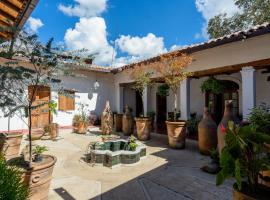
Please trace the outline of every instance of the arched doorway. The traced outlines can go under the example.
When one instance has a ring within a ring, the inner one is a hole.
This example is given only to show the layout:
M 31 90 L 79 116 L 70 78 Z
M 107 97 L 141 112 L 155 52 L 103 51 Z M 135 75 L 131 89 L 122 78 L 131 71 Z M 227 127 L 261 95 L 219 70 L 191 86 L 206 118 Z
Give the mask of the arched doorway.
M 221 121 L 223 115 L 225 102 L 227 100 L 233 100 L 233 113 L 235 116 L 239 116 L 239 85 L 236 83 L 232 81 L 226 80 L 221 80 L 222 85 L 224 86 L 224 90 L 223 93 L 219 94 L 215 94 L 211 92 L 206 92 L 205 97 L 205 106 L 209 107 L 211 113 L 215 121 L 218 123 Z

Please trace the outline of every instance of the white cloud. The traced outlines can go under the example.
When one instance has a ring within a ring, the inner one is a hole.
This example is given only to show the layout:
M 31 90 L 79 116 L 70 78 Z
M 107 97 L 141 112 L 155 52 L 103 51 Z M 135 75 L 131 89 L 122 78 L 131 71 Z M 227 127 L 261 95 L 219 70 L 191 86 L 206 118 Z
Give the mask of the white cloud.
M 37 33 L 39 28 L 40 28 L 44 25 L 42 21 L 40 19 L 36 18 L 30 17 L 27 22 L 26 27 L 27 32 L 32 33 Z
M 103 65 L 106 64 L 110 64 L 112 57 L 114 53 L 113 51 L 113 47 L 108 43 L 107 38 L 106 25 L 104 19 L 100 17 L 93 17 L 91 18 L 80 18 L 79 22 L 76 23 L 74 29 L 71 28 L 66 31 L 64 39 L 68 49 L 74 50 L 83 49 L 83 48 L 87 49 L 89 54 L 97 54 L 95 59 L 95 63 Z
M 126 36 L 122 35 L 119 39 L 116 40 L 116 44 L 122 52 L 128 53 L 128 55 L 135 57 L 141 58 L 142 59 L 152 57 L 162 53 L 167 52 L 166 47 L 165 49 L 164 44 L 163 37 L 156 37 L 154 34 L 150 33 L 148 35 L 144 37 L 140 37 L 136 36 L 137 37 L 131 37 L 130 35 Z
M 195 39 L 199 39 L 201 38 L 208 39 L 208 36 L 206 30 L 208 22 L 211 18 L 219 14 L 226 13 L 229 15 L 227 16 L 231 16 L 240 10 L 238 8 L 234 3 L 234 0 L 197 0 L 195 1 L 197 10 L 200 12 L 205 20 L 205 23 L 202 28 L 201 33 L 198 33 L 195 35 Z
M 107 0 L 73 0 L 77 3 L 74 5 L 68 5 L 68 6 L 61 4 L 57 8 L 65 14 L 69 16 L 88 17 L 88 18 L 91 17 L 97 16 L 99 15 L 106 10 L 107 4 Z

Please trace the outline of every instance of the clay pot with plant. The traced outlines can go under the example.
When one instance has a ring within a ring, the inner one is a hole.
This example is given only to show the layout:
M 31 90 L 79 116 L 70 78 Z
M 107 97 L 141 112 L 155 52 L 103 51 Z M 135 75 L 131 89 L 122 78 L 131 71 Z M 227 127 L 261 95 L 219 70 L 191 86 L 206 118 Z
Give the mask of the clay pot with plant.
M 46 134 L 49 134 L 51 140 L 54 140 L 58 137 L 59 133 L 59 125 L 56 123 L 51 123 L 49 124 L 44 126 L 43 130 L 46 136 Z
M 72 124 L 73 126 L 73 132 L 75 133 L 82 134 L 86 134 L 88 129 L 89 121 L 87 115 L 87 104 L 80 103 L 79 106 L 79 114 L 74 115 Z
M 168 138 L 169 142 L 169 146 L 172 148 L 180 149 L 185 147 L 186 131 L 186 126 L 187 122 L 184 120 L 180 120 L 176 117 L 177 113 L 177 92 L 182 81 L 193 75 L 191 72 L 187 72 L 185 69 L 192 61 L 192 57 L 186 54 L 178 55 L 173 54 L 169 56 L 166 55 L 160 56 L 160 60 L 154 64 L 154 66 L 159 75 L 164 79 L 165 84 L 169 87 L 173 94 L 174 104 L 173 119 L 169 121 L 166 121 Z
M 151 78 L 152 72 L 148 71 L 145 67 L 139 66 L 135 66 L 132 70 L 130 76 L 134 81 L 133 89 L 138 92 L 141 98 L 142 102 L 142 112 L 139 117 L 135 118 L 137 134 L 138 139 L 143 141 L 151 139 L 150 138 L 151 128 L 152 128 L 151 123 L 151 119 L 149 116 L 145 116 L 144 100 L 143 96 L 147 94 L 145 89 L 151 84 Z
M 26 33 L 16 35 L 11 46 L 18 43 L 22 44 L 13 49 L 14 55 L 21 55 L 26 60 L 27 66 L 22 66 L 17 62 L 8 60 L 8 61 L 0 64 L 0 78 L 2 82 L 0 89 L 0 107 L 7 117 L 8 116 L 17 115 L 28 128 L 29 145 L 27 146 L 28 152 L 28 159 L 25 157 L 21 157 L 10 159 L 9 163 L 23 170 L 24 181 L 30 188 L 30 200 L 43 199 L 48 199 L 49 186 L 52 178 L 52 172 L 56 161 L 56 157 L 48 155 L 43 155 L 40 162 L 35 159 L 32 141 L 33 126 L 34 124 L 33 117 L 36 112 L 42 110 L 51 113 L 56 106 L 54 101 L 48 100 L 41 101 L 37 98 L 40 91 L 45 87 L 55 88 L 53 90 L 59 92 L 62 88 L 60 77 L 74 75 L 76 70 L 65 64 L 65 60 L 60 56 L 61 52 L 57 52 L 56 48 L 52 48 L 53 39 L 50 39 L 46 45 L 41 44 L 36 35 L 30 35 Z M 69 55 L 69 60 L 73 60 L 73 55 Z M 21 52 L 24 52 L 23 56 Z
M 233 121 L 229 121 L 228 125 L 224 131 L 225 139 L 225 145 L 221 152 L 220 158 L 220 162 L 221 170 L 216 177 L 216 181 L 217 185 L 221 185 L 226 179 L 233 177 L 235 178 L 236 182 L 233 187 L 233 199 L 236 200 L 242 199 L 245 200 L 251 200 L 258 199 L 263 200 L 269 199 L 270 193 L 269 188 L 259 183 L 259 177 L 261 172 L 266 170 L 270 168 L 269 158 L 267 158 L 265 150 L 263 146 L 264 142 L 270 143 L 270 136 L 264 133 L 257 132 L 251 125 L 247 125 L 242 127 L 235 125 Z

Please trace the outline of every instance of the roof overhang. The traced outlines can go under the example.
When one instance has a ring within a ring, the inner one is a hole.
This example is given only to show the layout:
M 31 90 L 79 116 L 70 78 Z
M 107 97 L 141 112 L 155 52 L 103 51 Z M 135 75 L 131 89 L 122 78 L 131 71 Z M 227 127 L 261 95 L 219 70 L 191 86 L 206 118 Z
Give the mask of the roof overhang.
M 40 0 L 1 0 L 0 3 L 0 39 L 5 40 L 9 40 L 21 30 L 34 9 L 39 1 Z

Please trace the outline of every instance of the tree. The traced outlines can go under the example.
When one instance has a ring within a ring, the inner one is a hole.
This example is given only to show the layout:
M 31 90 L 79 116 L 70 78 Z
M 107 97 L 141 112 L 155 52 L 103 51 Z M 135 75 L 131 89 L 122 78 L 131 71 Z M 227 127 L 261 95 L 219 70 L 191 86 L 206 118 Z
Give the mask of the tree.
M 153 64 L 157 72 L 163 77 L 165 82 L 173 93 L 174 99 L 174 121 L 177 120 L 177 91 L 179 87 L 181 82 L 192 75 L 192 72 L 188 72 L 184 69 L 192 62 L 192 57 L 186 54 L 176 55 L 172 54 L 169 58 L 167 55 L 162 55 L 160 56 L 160 60 L 156 63 Z
M 258 25 L 262 24 L 266 22 L 270 22 L 270 0 L 235 0 L 235 5 L 239 8 L 239 12 L 230 17 L 225 13 L 218 15 L 214 17 L 209 20 L 208 25 L 207 31 L 210 36 L 210 38 L 216 38 L 239 31 L 250 28 L 252 26 Z
M 28 122 L 24 121 L 28 127 L 29 133 L 29 151 L 30 155 L 29 164 L 31 168 L 32 156 L 32 124 L 31 113 L 37 109 L 48 109 L 51 111 L 55 111 L 56 103 L 52 101 L 41 103 L 35 102 L 35 97 L 38 90 L 43 86 L 48 86 L 63 93 L 65 92 L 61 84 L 59 77 L 66 76 L 74 74 L 74 68 L 67 64 L 67 59 L 72 60 L 76 56 L 69 55 L 65 56 L 55 48 L 52 47 L 53 39 L 50 39 L 46 45 L 39 43 L 37 35 L 30 35 L 24 32 L 19 34 L 15 41 L 9 43 L 10 47 L 5 49 L 9 52 L 12 47 L 12 57 L 19 57 L 19 62 L 15 59 L 10 59 L 10 54 L 5 54 L 2 50 L 2 55 L 7 55 L 8 59 L 4 63 L 0 63 L 0 105 L 5 117 L 13 115 L 19 115 L 21 119 L 28 118 Z M 31 87 L 31 91 L 27 90 Z
M 151 84 L 151 76 L 153 73 L 147 70 L 146 67 L 142 66 L 135 66 L 132 70 L 130 76 L 135 82 L 132 88 L 138 92 L 141 98 L 143 103 L 142 108 L 142 115 L 144 115 L 144 101 L 143 96 L 145 88 Z

